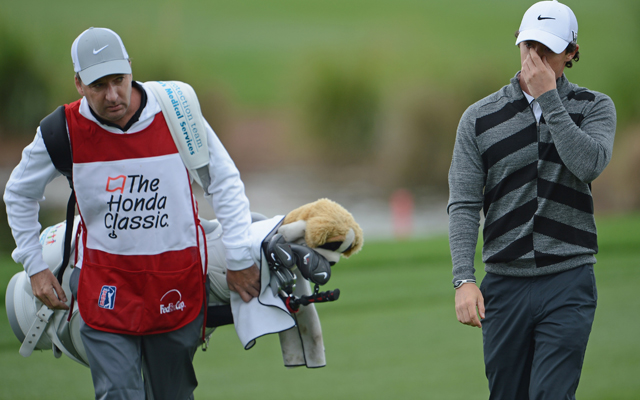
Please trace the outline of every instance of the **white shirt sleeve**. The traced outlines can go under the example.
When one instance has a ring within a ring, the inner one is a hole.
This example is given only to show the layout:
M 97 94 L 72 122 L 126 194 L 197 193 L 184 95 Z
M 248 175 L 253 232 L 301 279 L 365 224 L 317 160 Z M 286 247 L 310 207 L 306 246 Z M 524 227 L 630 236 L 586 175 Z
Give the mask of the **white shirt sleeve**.
M 249 201 L 245 194 L 244 185 L 240 177 L 240 173 L 226 150 L 209 124 L 205 121 L 207 133 L 209 156 L 209 170 L 211 182 L 207 191 L 211 195 L 205 195 L 205 199 L 210 203 L 218 220 L 221 224 L 223 229 L 222 241 L 226 250 L 227 268 L 234 271 L 247 268 L 254 264 L 251 257 L 249 228 L 251 224 Z
M 17 246 L 11 255 L 15 261 L 22 264 L 29 277 L 48 268 L 42 257 L 42 246 L 39 240 L 41 226 L 38 220 L 39 202 L 44 200 L 45 187 L 55 178 L 60 175 L 53 165 L 48 153 L 41 135 L 40 128 L 38 128 L 33 142 L 23 150 L 21 161 L 13 171 L 6 185 L 3 199 L 6 205 L 7 217 Z

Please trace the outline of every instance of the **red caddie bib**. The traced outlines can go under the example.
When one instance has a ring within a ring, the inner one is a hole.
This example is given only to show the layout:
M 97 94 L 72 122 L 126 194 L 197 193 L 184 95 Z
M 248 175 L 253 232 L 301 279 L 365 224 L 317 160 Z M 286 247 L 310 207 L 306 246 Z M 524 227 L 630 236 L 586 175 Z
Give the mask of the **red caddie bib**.
M 73 182 L 82 226 L 83 254 L 82 269 L 78 291 L 78 304 L 83 320 L 92 328 L 108 332 L 136 335 L 160 333 L 175 330 L 194 320 L 200 312 L 205 299 L 204 286 L 205 278 L 199 248 L 200 240 L 204 241 L 204 236 L 199 235 L 199 223 L 188 174 L 175 145 L 162 113 L 158 113 L 149 127 L 134 134 L 117 134 L 109 132 L 79 114 L 80 100 L 65 107 L 73 158 Z

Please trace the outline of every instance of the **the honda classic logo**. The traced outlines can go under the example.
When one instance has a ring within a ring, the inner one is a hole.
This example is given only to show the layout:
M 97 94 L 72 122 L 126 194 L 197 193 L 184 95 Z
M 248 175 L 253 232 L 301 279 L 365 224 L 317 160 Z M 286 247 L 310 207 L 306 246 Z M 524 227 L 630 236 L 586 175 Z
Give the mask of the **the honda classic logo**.
M 183 311 L 185 307 L 185 303 L 182 301 L 182 297 L 180 292 L 176 289 L 172 289 L 164 294 L 160 300 L 160 314 L 164 314 L 169 313 L 176 311 Z
M 169 216 L 166 212 L 167 202 L 167 196 L 159 194 L 161 183 L 160 178 L 146 178 L 142 175 L 121 175 L 113 177 L 107 177 L 106 192 L 111 193 L 107 203 L 107 212 L 104 217 L 105 228 L 110 231 L 108 236 L 113 239 L 118 237 L 117 231 L 144 229 L 161 229 L 169 226 Z

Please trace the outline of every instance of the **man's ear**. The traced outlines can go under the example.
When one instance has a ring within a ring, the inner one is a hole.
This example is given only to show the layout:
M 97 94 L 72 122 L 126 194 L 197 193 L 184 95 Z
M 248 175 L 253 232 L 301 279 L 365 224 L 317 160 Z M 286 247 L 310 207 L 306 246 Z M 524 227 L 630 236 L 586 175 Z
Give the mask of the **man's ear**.
M 84 92 L 83 90 L 82 83 L 78 76 L 77 75 L 74 77 L 75 83 L 75 85 L 78 92 L 81 96 L 84 96 Z
M 579 50 L 579 45 L 576 44 L 576 48 L 573 52 L 565 54 L 567 55 L 565 62 L 571 61 L 574 57 L 575 55 Z

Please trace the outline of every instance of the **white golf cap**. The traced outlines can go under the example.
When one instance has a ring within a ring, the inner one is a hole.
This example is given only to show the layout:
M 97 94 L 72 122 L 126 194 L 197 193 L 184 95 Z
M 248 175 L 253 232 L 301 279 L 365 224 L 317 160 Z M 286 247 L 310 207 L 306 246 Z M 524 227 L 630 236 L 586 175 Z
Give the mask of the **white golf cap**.
M 577 41 L 578 25 L 577 20 L 572 10 L 567 6 L 555 0 L 551 1 L 541 1 L 531 6 L 524 14 L 519 30 L 519 34 L 516 41 L 516 45 L 524 41 L 536 41 L 545 45 L 556 54 L 562 53 L 566 48 L 569 43 Z
M 71 54 L 75 72 L 79 73 L 81 79 L 84 84 L 89 84 L 105 76 L 115 74 L 131 74 L 131 69 L 128 55 L 121 39 L 114 31 L 106 28 L 95 28 L 91 27 L 79 35 L 73 43 L 71 50 Z

